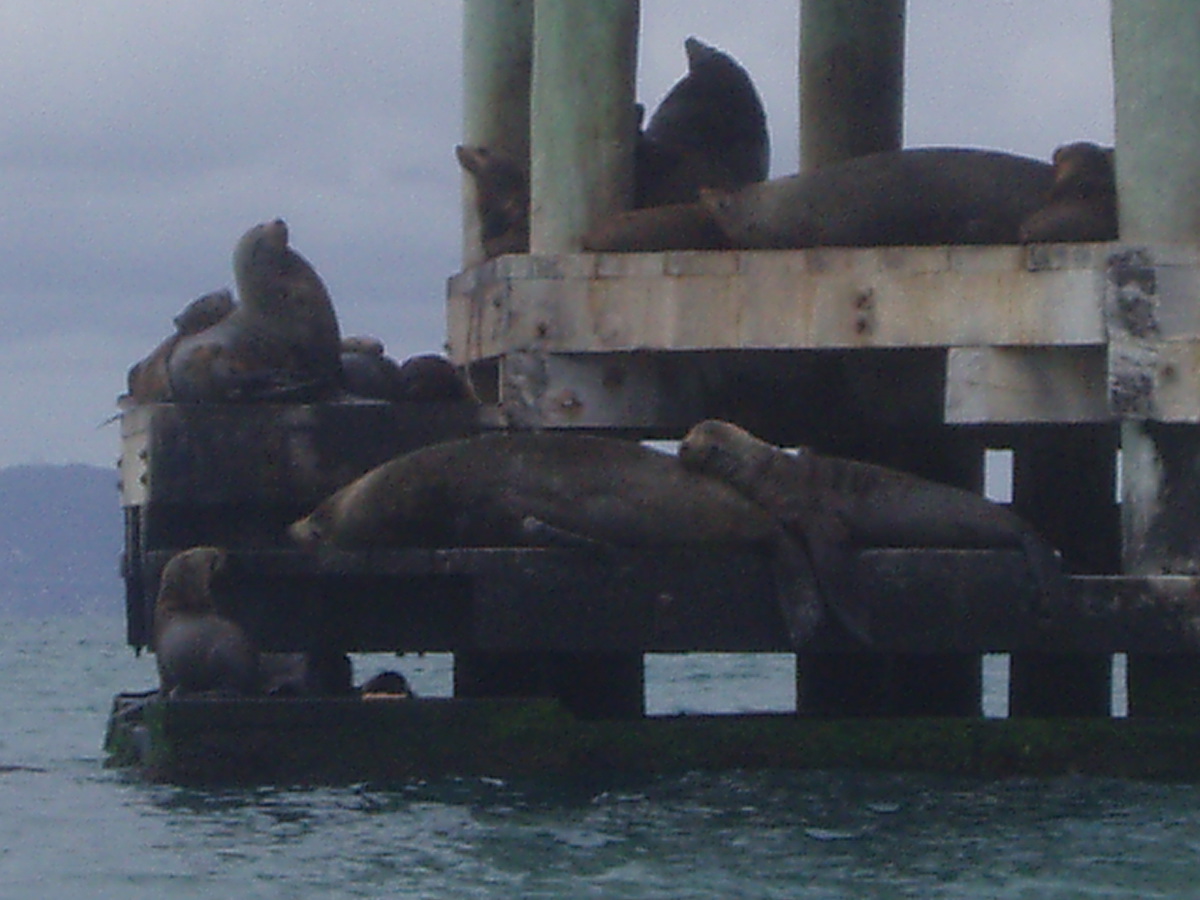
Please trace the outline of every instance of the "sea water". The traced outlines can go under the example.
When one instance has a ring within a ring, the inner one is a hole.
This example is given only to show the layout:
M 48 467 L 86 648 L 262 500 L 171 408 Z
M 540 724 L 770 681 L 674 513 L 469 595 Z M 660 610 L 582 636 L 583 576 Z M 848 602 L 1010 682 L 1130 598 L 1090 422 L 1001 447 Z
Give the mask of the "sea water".
M 153 662 L 126 649 L 119 616 L 0 619 L 0 899 L 9 900 L 229 898 L 1139 898 L 1200 896 L 1200 789 L 1184 786 L 1083 778 L 982 780 L 829 772 L 692 773 L 668 777 L 478 778 L 419 781 L 386 789 L 369 786 L 200 790 L 145 784 L 129 773 L 103 769 L 100 745 L 113 693 L 154 686 Z M 778 657 L 694 658 L 651 662 L 651 708 L 662 713 L 688 708 L 784 708 L 790 701 L 789 671 Z M 400 668 L 425 694 L 448 691 L 449 665 L 445 658 L 358 659 L 363 677 L 386 665 Z

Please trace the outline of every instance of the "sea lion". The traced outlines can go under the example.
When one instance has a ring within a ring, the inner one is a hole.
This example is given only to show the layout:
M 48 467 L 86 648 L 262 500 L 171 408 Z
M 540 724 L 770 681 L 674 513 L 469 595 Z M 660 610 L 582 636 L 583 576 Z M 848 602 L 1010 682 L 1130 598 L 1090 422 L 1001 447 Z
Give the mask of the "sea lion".
M 255 399 L 315 399 L 336 390 L 340 381 L 340 338 L 337 320 L 325 285 L 310 264 L 288 246 L 288 228 L 280 219 L 258 225 L 246 232 L 235 247 L 233 262 L 239 302 L 231 312 L 211 327 L 179 339 L 166 364 L 173 400 L 202 402 Z
M 691 428 L 679 447 L 679 459 L 684 468 L 723 480 L 769 512 L 802 541 L 826 603 L 850 632 L 866 643 L 872 640 L 868 609 L 849 589 L 854 552 L 860 547 L 1019 547 L 1024 551 L 1043 598 L 1037 612 L 1048 612 L 1062 590 L 1062 569 L 1056 553 L 1025 521 L 1004 507 L 974 493 L 878 465 L 823 456 L 804 448 L 794 455 L 760 439 L 730 422 L 709 419 Z
M 342 340 L 341 358 L 344 388 L 355 396 L 392 402 L 460 402 L 474 399 L 473 393 L 456 366 L 444 357 L 436 354 L 423 354 L 410 357 L 400 364 L 385 354 L 383 344 L 375 338 L 355 337 Z
M 398 373 L 397 400 L 419 403 L 440 402 L 463 402 L 476 400 L 474 393 L 457 366 L 445 357 L 435 354 L 420 354 L 408 358 L 400 365 Z
M 173 320 L 176 331 L 162 342 L 146 357 L 130 368 L 127 379 L 127 394 L 118 401 L 124 406 L 166 401 L 172 398 L 167 368 L 170 357 L 179 341 L 184 337 L 198 333 L 216 324 L 228 315 L 234 307 L 232 295 L 228 290 L 223 289 L 202 296 L 190 302 Z
M 311 514 L 289 526 L 289 535 L 306 548 L 325 543 L 347 549 L 386 547 L 564 546 L 625 547 L 701 544 L 757 545 L 765 549 L 794 644 L 807 642 L 821 619 L 820 598 L 808 560 L 796 540 L 763 509 L 720 480 L 684 470 L 673 457 L 628 441 L 573 434 L 517 432 L 487 434 L 428 446 L 386 462 L 324 500 Z
M 213 597 L 213 583 L 225 565 L 226 553 L 217 547 L 195 547 L 177 554 L 164 567 L 155 606 L 152 643 L 160 680 L 160 695 L 167 696 L 208 691 L 233 694 L 250 694 L 259 690 L 258 652 L 239 625 L 219 613 Z
M 701 187 L 733 189 L 766 179 L 769 169 L 770 150 L 765 111 L 750 76 L 731 56 L 690 36 L 684 43 L 689 72 L 673 86 L 658 107 L 638 140 L 635 162 L 635 207 L 641 208 L 696 201 Z
M 530 194 L 527 175 L 516 161 L 501 153 L 487 147 L 458 145 L 454 150 L 461 167 L 472 176 L 475 188 L 475 204 L 480 225 L 480 239 L 485 256 L 490 259 L 507 253 L 527 253 L 529 248 L 529 204 Z
M 582 248 L 587 251 L 602 252 L 642 252 L 688 250 L 717 250 L 730 249 L 731 244 L 706 207 L 698 202 L 673 204 L 619 213 L 609 217 L 582 237 Z
M 1078 142 L 1058 147 L 1053 154 L 1054 182 L 1046 199 L 1046 205 L 1026 218 L 1021 225 L 1018 237 L 1022 243 L 1044 242 L 1111 241 L 1118 238 L 1117 200 L 1112 148 L 1105 148 L 1089 142 Z
M 821 246 L 855 246 L 1017 243 L 1020 223 L 1043 204 L 1055 178 L 1052 165 L 1037 160 L 993 151 L 952 148 L 924 148 L 870 154 L 795 175 L 772 180 L 735 191 L 703 189 L 700 197 L 734 247 L 741 249 L 788 249 Z
M 696 202 L 702 187 L 734 189 L 763 180 L 768 175 L 770 150 L 764 108 L 748 74 L 732 57 L 691 37 L 685 43 L 689 71 L 672 87 L 635 143 L 633 206 L 637 209 Z M 474 178 L 476 207 L 481 227 L 481 243 L 486 257 L 528 252 L 530 191 L 526 171 L 514 160 L 491 148 L 459 145 L 455 150 L 460 166 Z M 601 223 L 584 243 L 591 250 L 676 249 L 718 249 L 723 240 L 700 210 L 678 217 L 623 220 Z
M 629 441 L 574 434 L 516 432 L 492 433 L 427 446 L 380 465 L 326 499 L 310 515 L 290 525 L 289 533 L 301 544 L 325 542 L 344 548 L 423 546 L 494 546 L 598 543 L 619 546 L 695 543 L 759 543 L 773 539 L 777 529 L 769 516 L 726 484 L 679 468 L 673 457 Z

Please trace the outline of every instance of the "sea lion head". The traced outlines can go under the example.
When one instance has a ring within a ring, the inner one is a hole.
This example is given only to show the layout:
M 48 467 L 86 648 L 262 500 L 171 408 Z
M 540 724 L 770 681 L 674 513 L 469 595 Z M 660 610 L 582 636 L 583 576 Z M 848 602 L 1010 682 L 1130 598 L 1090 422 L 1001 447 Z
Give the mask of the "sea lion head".
M 460 166 L 472 176 L 475 184 L 476 208 L 480 221 L 480 240 L 485 253 L 489 258 L 507 253 L 527 252 L 529 237 L 529 188 L 526 174 L 515 160 L 498 151 L 482 146 L 457 145 L 455 151 Z
M 329 512 L 327 508 L 328 500 L 319 506 L 309 515 L 291 524 L 287 530 L 290 537 L 304 549 L 313 549 L 325 539 L 329 522 Z
M 233 255 L 233 266 L 241 300 L 245 304 L 255 292 L 254 285 L 282 270 L 282 260 L 287 252 L 289 235 L 286 223 L 279 218 L 253 226 L 245 232 L 236 245 Z
M 1053 153 L 1052 160 L 1055 170 L 1053 196 L 1106 196 L 1115 193 L 1114 150 L 1089 142 L 1075 142 L 1058 147 Z
M 682 440 L 678 452 L 681 464 L 688 470 L 714 476 L 733 484 L 741 484 L 753 479 L 758 472 L 772 463 L 779 449 L 730 422 L 712 419 L 703 421 L 692 428 Z
M 213 583 L 224 570 L 227 560 L 227 553 L 222 548 L 209 546 L 197 546 L 174 555 L 163 569 L 155 607 L 156 618 L 173 613 L 201 614 L 215 611 L 212 594 Z

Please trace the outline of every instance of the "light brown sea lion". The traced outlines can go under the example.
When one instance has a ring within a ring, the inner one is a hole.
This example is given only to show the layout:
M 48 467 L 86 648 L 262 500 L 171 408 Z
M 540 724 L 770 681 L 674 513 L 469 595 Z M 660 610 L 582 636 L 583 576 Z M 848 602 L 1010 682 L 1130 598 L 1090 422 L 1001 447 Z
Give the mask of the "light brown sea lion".
M 119 400 L 123 406 L 168 401 L 171 396 L 167 365 L 175 346 L 183 337 L 197 333 L 214 325 L 230 313 L 234 307 L 232 295 L 228 290 L 223 289 L 202 296 L 192 301 L 174 318 L 175 332 L 163 341 L 146 357 L 129 369 L 127 381 L 127 394 Z
M 1043 161 L 992 151 L 951 148 L 923 148 L 871 154 L 733 191 L 701 190 L 702 199 L 734 247 L 744 249 L 785 249 L 821 246 L 854 246 L 1017 243 L 1020 223 L 1043 204 L 1054 179 L 1053 167 Z
M 314 399 L 336 391 L 340 381 L 340 338 L 337 320 L 327 290 L 312 266 L 288 246 L 288 228 L 280 219 L 250 228 L 237 244 L 232 261 L 240 300 L 233 310 L 213 326 L 178 340 L 167 362 L 172 399 L 179 401 L 213 401 L 258 399 Z
M 1054 183 L 1046 199 L 1046 205 L 1029 216 L 1021 224 L 1019 238 L 1022 243 L 1043 242 L 1103 241 L 1116 240 L 1118 235 L 1117 204 L 1113 150 L 1087 142 L 1077 142 L 1056 148 L 1053 157 L 1055 174 Z
M 487 434 L 431 445 L 400 456 L 372 470 L 323 501 L 312 514 L 290 526 L 291 537 L 302 543 L 327 542 L 343 548 L 415 546 L 497 546 L 595 542 L 619 546 L 691 543 L 757 543 L 773 539 L 776 529 L 770 517 L 727 485 L 680 468 L 672 457 L 629 441 L 574 434 L 515 432 Z
M 1056 553 L 1021 517 L 975 493 L 874 464 L 819 455 L 805 448 L 793 455 L 726 421 L 706 420 L 692 428 L 679 446 L 679 460 L 686 469 L 722 479 L 774 516 L 804 543 L 824 599 L 849 631 L 867 643 L 872 635 L 867 607 L 848 589 L 855 550 L 864 547 L 1019 547 L 1024 551 L 1043 597 L 1038 612 L 1048 612 L 1062 592 L 1062 570 Z
M 638 252 L 692 250 L 716 250 L 729 249 L 732 245 L 703 204 L 697 202 L 667 205 L 624 212 L 609 217 L 582 237 L 582 248 L 587 251 L 604 252 Z
M 258 652 L 239 625 L 219 613 L 213 597 L 213 582 L 225 565 L 226 553 L 217 547 L 195 547 L 175 555 L 163 569 L 154 612 L 153 644 L 160 681 L 160 693 L 164 696 L 203 692 L 249 694 L 257 691 L 259 684 Z
M 697 201 L 700 187 L 733 189 L 766 179 L 769 170 L 770 148 L 765 112 L 750 76 L 731 56 L 690 36 L 684 43 L 689 72 L 675 84 L 657 108 L 638 140 L 635 164 L 635 208 Z

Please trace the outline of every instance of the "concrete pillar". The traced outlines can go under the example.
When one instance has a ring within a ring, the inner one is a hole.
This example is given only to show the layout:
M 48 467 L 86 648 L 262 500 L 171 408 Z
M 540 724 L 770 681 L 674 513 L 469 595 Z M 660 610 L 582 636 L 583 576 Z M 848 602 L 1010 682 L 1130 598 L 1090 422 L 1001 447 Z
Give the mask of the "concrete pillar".
M 529 178 L 530 98 L 532 72 L 534 0 L 465 0 L 463 17 L 463 80 L 464 102 L 463 143 L 472 146 L 485 146 L 517 162 Z M 463 257 L 465 266 L 471 266 L 483 260 L 473 178 L 463 173 Z
M 530 252 L 550 254 L 579 251 L 581 235 L 607 215 L 630 207 L 632 201 L 634 144 L 636 136 L 635 89 L 636 61 L 640 6 L 638 0 L 535 0 L 535 16 L 531 159 L 532 191 Z
M 1176 243 L 1200 241 L 1200 81 L 1200 5 L 1193 0 L 1111 0 L 1115 86 L 1116 154 L 1120 234 L 1122 241 Z
M 905 0 L 802 0 L 799 65 L 800 141 L 801 170 L 806 170 L 861 155 L 902 147 Z
M 1130 420 L 1122 423 L 1122 551 L 1124 572 L 1134 575 L 1200 575 L 1200 484 L 1195 476 L 1200 469 L 1200 426 L 1185 424 L 1172 425 Z M 1167 656 L 1130 653 L 1127 660 L 1129 716 L 1200 715 L 1200 654 Z

